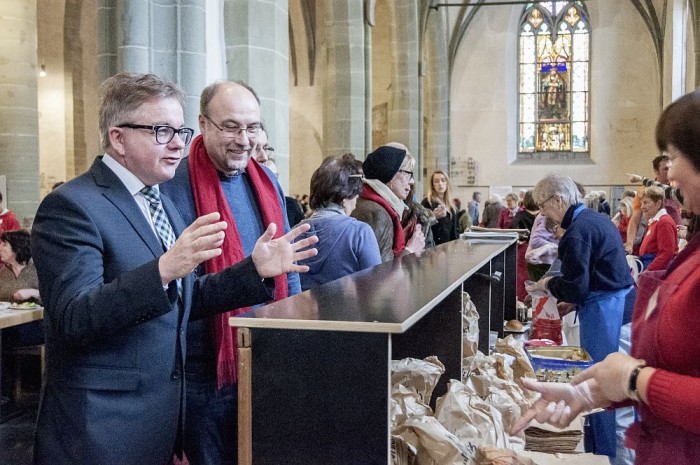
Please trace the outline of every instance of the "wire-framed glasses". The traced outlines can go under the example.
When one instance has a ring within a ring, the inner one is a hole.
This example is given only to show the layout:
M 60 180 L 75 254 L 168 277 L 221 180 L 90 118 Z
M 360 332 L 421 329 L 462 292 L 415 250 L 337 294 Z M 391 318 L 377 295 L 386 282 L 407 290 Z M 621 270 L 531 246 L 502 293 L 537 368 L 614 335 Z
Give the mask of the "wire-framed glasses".
M 253 124 L 249 126 L 221 126 L 215 122 L 207 115 L 203 115 L 203 117 L 213 124 L 215 127 L 221 131 L 223 136 L 229 138 L 239 137 L 245 131 L 248 137 L 254 137 L 259 134 L 261 130 L 261 126 L 259 123 Z

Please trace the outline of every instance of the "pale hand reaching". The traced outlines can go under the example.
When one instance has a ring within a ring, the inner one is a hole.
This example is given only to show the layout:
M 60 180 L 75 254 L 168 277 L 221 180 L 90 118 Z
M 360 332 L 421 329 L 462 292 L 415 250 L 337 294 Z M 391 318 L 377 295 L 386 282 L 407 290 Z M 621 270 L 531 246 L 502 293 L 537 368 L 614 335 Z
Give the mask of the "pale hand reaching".
M 577 385 L 566 383 L 538 382 L 528 378 L 522 378 L 522 384 L 529 390 L 539 392 L 541 396 L 523 415 L 512 427 L 510 434 L 515 435 L 527 427 L 534 418 L 541 423 L 548 423 L 561 428 L 567 426 L 581 413 L 609 405 L 611 401 L 604 396 L 596 380 L 591 379 Z
M 553 277 L 545 277 L 536 282 L 530 284 L 526 283 L 525 286 L 525 290 L 529 293 L 540 292 L 549 293 L 548 284 L 549 280 Z
M 293 242 L 299 235 L 311 229 L 309 224 L 301 224 L 277 239 L 273 239 L 277 226 L 272 222 L 263 234 L 257 241 L 252 254 L 252 258 L 259 275 L 264 278 L 273 277 L 285 273 L 293 272 L 298 273 L 308 272 L 309 266 L 299 265 L 295 262 L 317 255 L 317 248 L 305 249 L 309 246 L 318 242 L 317 236 L 312 236 Z
M 608 355 L 603 361 L 596 364 L 578 374 L 572 379 L 571 383 L 575 385 L 587 382 L 588 380 L 595 379 L 600 387 L 604 396 L 614 402 L 618 402 L 629 398 L 629 381 L 632 373 L 636 367 L 644 366 L 645 362 L 627 355 L 619 352 L 615 352 Z
M 416 224 L 414 232 L 412 236 L 409 240 L 404 249 L 411 253 L 421 253 L 425 248 L 425 235 L 423 234 L 421 224 Z
M 16 291 L 13 295 L 14 301 L 22 302 L 27 301 L 31 299 L 39 299 L 39 289 L 24 288 L 26 289 L 20 289 Z
M 635 174 L 629 173 L 625 173 L 629 178 L 630 183 L 637 183 L 642 182 L 643 178 L 642 176 Z

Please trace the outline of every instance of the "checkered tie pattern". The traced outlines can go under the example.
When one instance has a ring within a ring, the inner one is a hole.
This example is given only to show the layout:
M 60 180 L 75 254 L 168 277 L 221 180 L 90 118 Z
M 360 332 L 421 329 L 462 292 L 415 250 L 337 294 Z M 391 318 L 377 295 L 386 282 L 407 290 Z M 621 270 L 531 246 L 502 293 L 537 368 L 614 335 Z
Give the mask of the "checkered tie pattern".
M 148 201 L 149 209 L 154 225 L 156 231 L 160 239 L 163 246 L 166 251 L 175 243 L 176 239 L 173 229 L 166 215 L 161 202 L 159 190 L 151 186 L 146 186 L 140 191 Z M 177 281 L 178 294 L 181 295 L 182 289 L 181 281 L 179 278 Z

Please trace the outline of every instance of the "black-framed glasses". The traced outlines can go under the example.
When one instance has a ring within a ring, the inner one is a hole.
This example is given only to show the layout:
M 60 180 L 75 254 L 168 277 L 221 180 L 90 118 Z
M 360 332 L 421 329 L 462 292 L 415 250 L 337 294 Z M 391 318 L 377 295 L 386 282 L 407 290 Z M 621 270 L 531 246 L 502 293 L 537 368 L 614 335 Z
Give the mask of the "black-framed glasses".
M 116 126 L 120 128 L 141 129 L 148 130 L 155 134 L 156 142 L 159 144 L 164 145 L 170 143 L 176 134 L 177 134 L 186 146 L 191 142 L 194 133 L 194 129 L 185 127 L 177 129 L 168 125 L 150 125 L 132 124 L 128 124 L 123 124 Z
M 413 179 L 414 175 L 414 172 L 412 171 L 405 170 L 399 169 L 398 171 L 408 176 L 409 179 Z
M 206 119 L 214 125 L 217 129 L 221 131 L 224 137 L 230 138 L 239 137 L 244 130 L 249 138 L 257 136 L 260 132 L 262 127 L 260 123 L 256 123 L 249 126 L 221 126 L 213 121 L 210 117 L 206 115 L 201 115 Z

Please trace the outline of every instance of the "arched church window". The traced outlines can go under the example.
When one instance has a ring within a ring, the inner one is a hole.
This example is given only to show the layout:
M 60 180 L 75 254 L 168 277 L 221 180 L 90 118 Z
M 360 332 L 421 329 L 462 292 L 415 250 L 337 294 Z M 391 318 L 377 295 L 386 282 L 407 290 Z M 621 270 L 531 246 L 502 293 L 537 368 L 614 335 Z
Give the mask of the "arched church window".
M 529 160 L 552 160 L 589 159 L 589 115 L 589 78 L 590 30 L 587 10 L 581 1 L 547 1 L 527 4 L 524 8 L 520 23 L 519 42 L 519 120 L 518 159 Z

